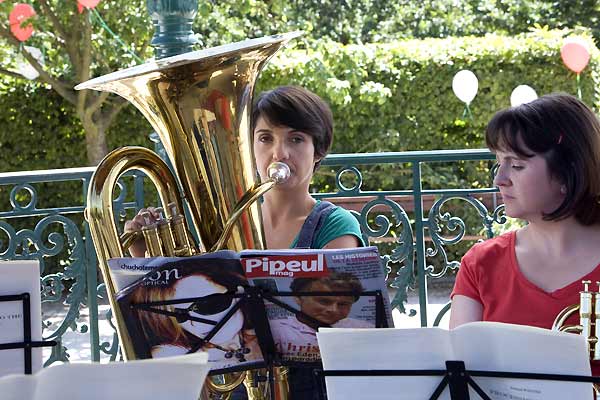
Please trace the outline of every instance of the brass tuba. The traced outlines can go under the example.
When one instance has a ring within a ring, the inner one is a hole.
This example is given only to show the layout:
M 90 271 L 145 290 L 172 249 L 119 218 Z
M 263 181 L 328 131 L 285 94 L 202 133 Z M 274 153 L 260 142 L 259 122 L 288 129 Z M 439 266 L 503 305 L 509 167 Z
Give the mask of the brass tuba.
M 155 185 L 166 213 L 165 221 L 154 229 L 143 232 L 152 255 L 186 255 L 226 248 L 237 251 L 244 249 L 263 249 L 265 244 L 260 211 L 255 201 L 272 186 L 276 178 L 263 184 L 257 182 L 250 127 L 253 89 L 259 73 L 268 60 L 290 40 L 299 36 L 301 32 L 292 32 L 232 44 L 161 59 L 99 77 L 78 85 L 76 90 L 91 89 L 116 93 L 131 102 L 149 121 L 159 136 L 172 166 L 173 174 L 163 160 L 152 151 L 139 147 L 126 147 L 110 152 L 98 166 L 89 185 L 86 215 L 108 293 L 125 360 L 136 359 L 132 343 L 114 298 L 117 291 L 107 263 L 108 258 L 123 257 L 126 246 L 136 238 L 131 236 L 119 237 L 112 208 L 115 187 L 120 176 L 132 169 L 143 171 Z M 225 382 L 220 386 L 209 380 L 209 389 L 217 393 L 227 392 L 238 386 L 243 377 L 234 379 L 226 375 Z M 281 381 L 275 387 L 286 387 L 286 370 L 280 370 Z M 260 390 L 249 389 L 250 397 L 258 400 Z M 186 206 L 190 217 L 189 223 L 182 216 Z M 190 231 L 196 233 L 198 240 L 194 240 Z

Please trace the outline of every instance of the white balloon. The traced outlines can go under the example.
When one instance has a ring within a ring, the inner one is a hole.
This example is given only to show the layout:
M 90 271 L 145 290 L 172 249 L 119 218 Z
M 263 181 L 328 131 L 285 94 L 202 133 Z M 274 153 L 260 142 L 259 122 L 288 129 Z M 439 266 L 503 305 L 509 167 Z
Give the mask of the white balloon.
M 528 103 L 538 98 L 538 96 L 534 89 L 527 85 L 518 85 L 512 92 L 510 98 L 511 107 L 515 107 L 522 104 Z
M 456 96 L 462 101 L 469 105 L 476 95 L 478 90 L 478 80 L 474 73 L 469 70 L 462 70 L 455 74 L 452 83 L 452 88 Z

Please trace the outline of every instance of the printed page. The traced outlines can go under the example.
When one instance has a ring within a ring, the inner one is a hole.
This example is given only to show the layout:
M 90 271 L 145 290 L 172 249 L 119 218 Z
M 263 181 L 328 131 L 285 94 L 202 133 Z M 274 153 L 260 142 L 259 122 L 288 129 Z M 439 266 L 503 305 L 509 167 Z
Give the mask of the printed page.
M 361 369 L 384 370 L 445 369 L 445 361 L 454 358 L 447 329 L 434 328 L 406 329 L 343 329 L 321 328 L 317 334 L 323 362 L 324 370 L 354 370 Z M 330 377 L 326 378 L 327 395 L 329 400 L 363 400 L 367 398 L 375 400 L 426 400 L 430 397 L 443 377 Z M 439 399 L 449 399 L 447 388 Z
M 476 322 L 463 325 L 451 331 L 453 345 L 458 358 L 465 361 L 466 369 L 475 370 L 581 375 L 590 376 L 591 372 L 587 349 L 586 340 L 582 336 L 526 326 L 489 322 Z M 494 400 L 516 399 L 527 400 L 592 399 L 592 385 L 588 383 L 557 382 L 534 380 L 487 378 L 474 378 L 483 390 Z
M 30 400 L 55 400 L 74 399 L 97 400 L 117 399 L 138 400 L 169 400 L 173 399 L 182 400 L 197 400 L 208 372 L 207 353 L 196 353 L 187 355 L 154 360 L 145 360 L 125 362 L 97 363 L 76 363 L 56 365 L 48 367 L 36 375 L 38 381 L 35 396 Z
M 272 292 L 357 292 L 381 290 L 383 297 L 383 317 L 389 326 L 393 326 L 384 273 L 378 252 L 376 247 L 331 250 L 300 249 L 286 250 L 267 250 L 263 251 L 247 250 L 240 253 L 242 266 L 250 284 Z M 376 328 L 376 298 L 372 296 L 325 295 L 305 296 L 276 296 L 275 299 L 285 303 L 290 309 L 266 300 L 265 305 L 275 346 L 283 361 L 292 362 L 319 362 L 320 357 L 316 334 L 320 326 L 339 328 Z M 303 314 L 294 313 L 300 310 Z
M 39 262 L 35 260 L 20 260 L 18 261 L 0 261 L 0 295 L 13 295 L 30 292 L 31 327 L 32 341 L 42 341 L 40 278 Z M 19 300 L 9 302 L 0 302 L 0 343 L 12 343 L 24 341 L 23 328 L 23 303 Z M 9 350 L 0 350 L 0 377 L 12 373 L 24 374 L 24 349 L 11 349 Z M 42 368 L 42 348 L 33 348 L 32 353 L 32 373 Z

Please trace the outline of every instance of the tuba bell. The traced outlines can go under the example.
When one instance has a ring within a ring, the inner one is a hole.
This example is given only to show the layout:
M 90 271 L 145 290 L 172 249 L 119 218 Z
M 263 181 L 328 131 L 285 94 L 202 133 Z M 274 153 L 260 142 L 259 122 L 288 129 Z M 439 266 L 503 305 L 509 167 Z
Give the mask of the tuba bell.
M 156 153 L 141 147 L 125 147 L 112 151 L 101 161 L 92 177 L 88 192 L 86 215 L 113 313 L 125 361 L 136 359 L 132 342 L 115 299 L 116 288 L 106 261 L 112 258 L 123 257 L 127 246 L 137 239 L 136 234 L 118 236 L 112 204 L 115 187 L 120 176 L 131 170 L 143 171 L 156 187 L 166 215 L 164 221 L 142 232 L 151 256 L 184 256 L 226 248 L 236 251 L 244 249 L 264 249 L 265 243 L 260 210 L 255 201 L 281 178 L 282 172 L 276 168 L 273 178 L 262 184 L 258 182 L 252 148 L 252 134 L 250 124 L 253 91 L 258 75 L 268 60 L 290 40 L 300 36 L 301 32 L 291 32 L 183 54 L 150 62 L 93 79 L 76 86 L 76 90 L 91 89 L 115 93 L 129 101 L 145 116 L 159 136 L 173 170 Z M 244 377 L 244 373 L 224 375 L 220 384 L 209 379 L 206 386 L 215 394 L 227 393 L 240 384 Z M 286 399 L 287 374 L 285 370 L 276 368 L 275 379 L 281 378 L 273 387 L 281 388 L 277 398 Z M 250 398 L 257 400 L 264 396 L 250 377 L 246 381 Z M 186 211 L 189 215 L 189 221 L 181 215 Z

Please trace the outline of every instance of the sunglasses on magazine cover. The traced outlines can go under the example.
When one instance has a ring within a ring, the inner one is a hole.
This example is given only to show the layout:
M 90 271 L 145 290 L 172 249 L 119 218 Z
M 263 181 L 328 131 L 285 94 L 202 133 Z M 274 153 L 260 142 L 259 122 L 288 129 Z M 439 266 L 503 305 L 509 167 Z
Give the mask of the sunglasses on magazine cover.
M 224 312 L 231 308 L 235 296 L 230 295 L 233 293 L 216 293 L 205 297 L 185 299 L 181 299 L 144 303 L 132 304 L 132 307 L 135 308 L 169 316 L 175 317 L 178 323 L 182 323 L 189 320 L 213 325 L 217 325 L 218 321 L 197 317 L 189 314 L 192 312 L 198 315 L 210 316 Z M 165 305 L 173 305 L 173 312 L 162 308 L 156 308 Z M 191 303 L 190 305 L 184 308 L 175 306 L 182 303 Z
M 233 296 L 226 296 L 222 294 L 215 294 L 196 299 L 186 308 L 182 308 L 174 307 L 175 312 L 180 313 L 188 313 L 193 312 L 200 315 L 213 315 L 224 312 L 231 307 L 233 300 Z

